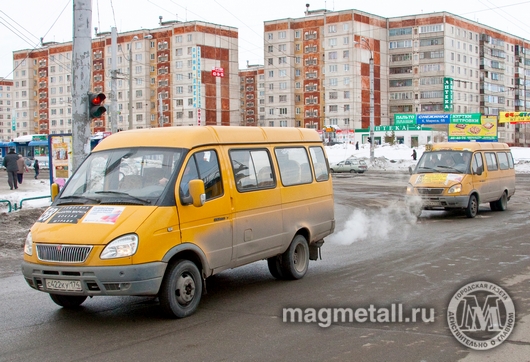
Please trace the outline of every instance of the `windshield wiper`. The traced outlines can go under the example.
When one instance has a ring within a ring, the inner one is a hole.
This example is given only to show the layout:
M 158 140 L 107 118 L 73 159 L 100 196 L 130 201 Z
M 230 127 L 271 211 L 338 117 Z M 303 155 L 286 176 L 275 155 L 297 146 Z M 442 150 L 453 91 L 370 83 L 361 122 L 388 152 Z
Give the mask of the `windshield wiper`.
M 71 195 L 67 196 L 64 196 L 59 198 L 59 200 L 63 200 L 68 199 L 68 200 L 75 199 L 83 199 L 86 201 L 91 201 L 97 203 L 98 205 L 101 201 L 100 199 L 87 197 L 86 196 L 76 195 Z M 79 202 L 70 201 L 60 202 L 60 201 L 56 204 L 60 205 L 70 203 L 77 203 Z
M 145 204 L 145 203 L 150 204 L 151 202 L 151 200 L 145 199 L 140 198 L 129 194 L 129 193 L 118 191 L 109 190 L 107 191 L 97 191 L 94 193 L 99 194 L 114 194 L 119 195 L 126 196 L 141 202 Z
M 457 172 L 458 173 L 463 173 L 462 171 L 453 167 L 449 166 L 441 165 L 436 166 L 439 168 L 444 168 L 453 170 Z

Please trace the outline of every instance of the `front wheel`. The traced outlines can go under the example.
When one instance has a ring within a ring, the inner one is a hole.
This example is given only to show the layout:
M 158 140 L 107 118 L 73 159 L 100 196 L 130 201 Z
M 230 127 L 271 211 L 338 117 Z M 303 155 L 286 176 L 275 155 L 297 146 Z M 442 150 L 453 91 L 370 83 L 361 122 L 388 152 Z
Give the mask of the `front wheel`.
M 203 285 L 201 275 L 196 265 L 192 262 L 188 260 L 178 260 L 170 265 L 164 277 L 159 294 L 160 305 L 165 316 L 172 318 L 184 318 L 194 313 L 198 306 L 201 298 Z
M 60 306 L 64 308 L 76 308 L 80 306 L 87 298 L 87 296 L 79 296 L 65 295 L 53 294 L 49 294 L 53 302 Z
M 468 205 L 465 211 L 466 211 L 466 216 L 469 218 L 473 218 L 477 215 L 478 211 L 478 201 L 476 195 L 471 195 L 469 198 Z
M 283 277 L 290 280 L 301 279 L 305 275 L 308 269 L 309 261 L 309 248 L 306 239 L 301 235 L 296 235 L 288 248 L 282 255 L 281 265 Z

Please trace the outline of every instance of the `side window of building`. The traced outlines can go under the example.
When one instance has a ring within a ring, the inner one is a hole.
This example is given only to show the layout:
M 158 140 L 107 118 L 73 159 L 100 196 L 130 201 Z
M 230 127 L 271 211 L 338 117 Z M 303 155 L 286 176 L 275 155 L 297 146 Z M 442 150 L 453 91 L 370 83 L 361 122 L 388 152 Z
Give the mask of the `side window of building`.
M 506 170 L 510 168 L 509 166 L 508 157 L 507 153 L 503 152 L 498 152 L 497 155 L 499 163 L 499 168 L 502 170 Z
M 238 150 L 231 150 L 229 153 L 230 157 L 237 190 L 240 192 L 251 191 L 262 189 L 274 188 L 276 185 L 276 179 L 274 173 L 274 169 L 272 166 L 269 152 L 265 149 L 242 149 Z
M 484 169 L 482 155 L 480 152 L 478 152 L 474 154 L 473 159 L 472 166 L 472 170 L 473 174 L 483 173 Z
M 179 188 L 180 192 L 181 201 L 184 205 L 190 202 L 185 198 L 189 197 L 189 181 L 195 179 L 199 179 L 203 180 L 205 187 L 206 201 L 221 196 L 223 192 L 222 180 L 220 170 L 217 154 L 214 150 L 196 152 L 189 160 L 185 167 Z
M 494 152 L 486 152 L 485 155 L 487 167 L 488 171 L 493 171 L 498 170 L 497 160 Z
M 327 181 L 329 178 L 328 166 L 326 160 L 324 152 L 322 147 L 311 147 L 309 148 L 315 172 L 315 175 L 317 182 L 322 181 Z
M 279 168 L 281 181 L 284 186 L 288 186 L 307 183 L 312 183 L 312 174 L 306 149 L 303 147 L 287 147 L 285 148 L 276 148 L 275 153 Z

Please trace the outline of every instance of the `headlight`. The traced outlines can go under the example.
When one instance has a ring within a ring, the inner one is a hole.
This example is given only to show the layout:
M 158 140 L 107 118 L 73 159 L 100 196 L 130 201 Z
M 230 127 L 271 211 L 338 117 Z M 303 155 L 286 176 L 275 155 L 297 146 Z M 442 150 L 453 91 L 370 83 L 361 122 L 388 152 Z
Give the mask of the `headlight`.
M 459 193 L 462 191 L 462 185 L 460 184 L 455 184 L 457 185 L 454 185 L 448 190 L 448 194 Z
M 24 251 L 27 255 L 31 256 L 32 254 L 32 244 L 33 246 L 32 236 L 31 232 L 29 232 L 26 238 L 24 247 Z
M 414 186 L 413 185 L 409 183 L 407 186 L 407 191 L 406 189 L 407 194 L 413 194 L 414 190 Z
M 138 243 L 138 236 L 134 234 L 130 234 L 119 237 L 107 245 L 102 252 L 100 256 L 101 259 L 111 259 L 115 258 L 128 257 L 134 255 L 137 249 Z

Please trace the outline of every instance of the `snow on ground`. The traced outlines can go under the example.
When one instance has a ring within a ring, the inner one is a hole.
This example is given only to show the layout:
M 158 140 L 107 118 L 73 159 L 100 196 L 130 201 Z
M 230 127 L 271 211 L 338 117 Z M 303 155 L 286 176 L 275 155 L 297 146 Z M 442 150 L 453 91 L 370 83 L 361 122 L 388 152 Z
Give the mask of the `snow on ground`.
M 341 145 L 337 145 L 326 147 L 328 158 L 330 163 L 335 163 L 352 156 L 359 158 L 367 159 L 369 169 L 382 171 L 399 171 L 408 172 L 408 166 L 414 166 L 417 161 L 412 161 L 412 149 L 405 145 L 384 145 L 376 147 L 374 152 L 375 160 L 373 165 L 369 163 L 370 153 L 369 144 L 361 145 L 359 150 L 355 150 L 355 145 Z M 38 180 L 33 179 L 32 173 L 26 174 L 23 184 L 16 190 L 11 192 L 7 186 L 7 178 L 5 174 L 0 178 L 0 182 L 5 183 L 4 185 L 0 185 L 0 200 L 7 200 L 11 202 L 13 209 L 15 204 L 19 206 L 21 200 L 39 196 L 45 196 L 50 194 L 49 180 L 40 179 Z M 515 163 L 516 173 L 530 173 L 530 148 L 523 148 L 513 147 L 511 148 Z M 22 208 L 49 206 L 51 202 L 49 198 L 29 200 L 23 200 Z M 416 148 L 418 161 L 425 149 L 424 145 Z M 5 212 L 8 210 L 7 203 L 0 202 L 0 212 Z

